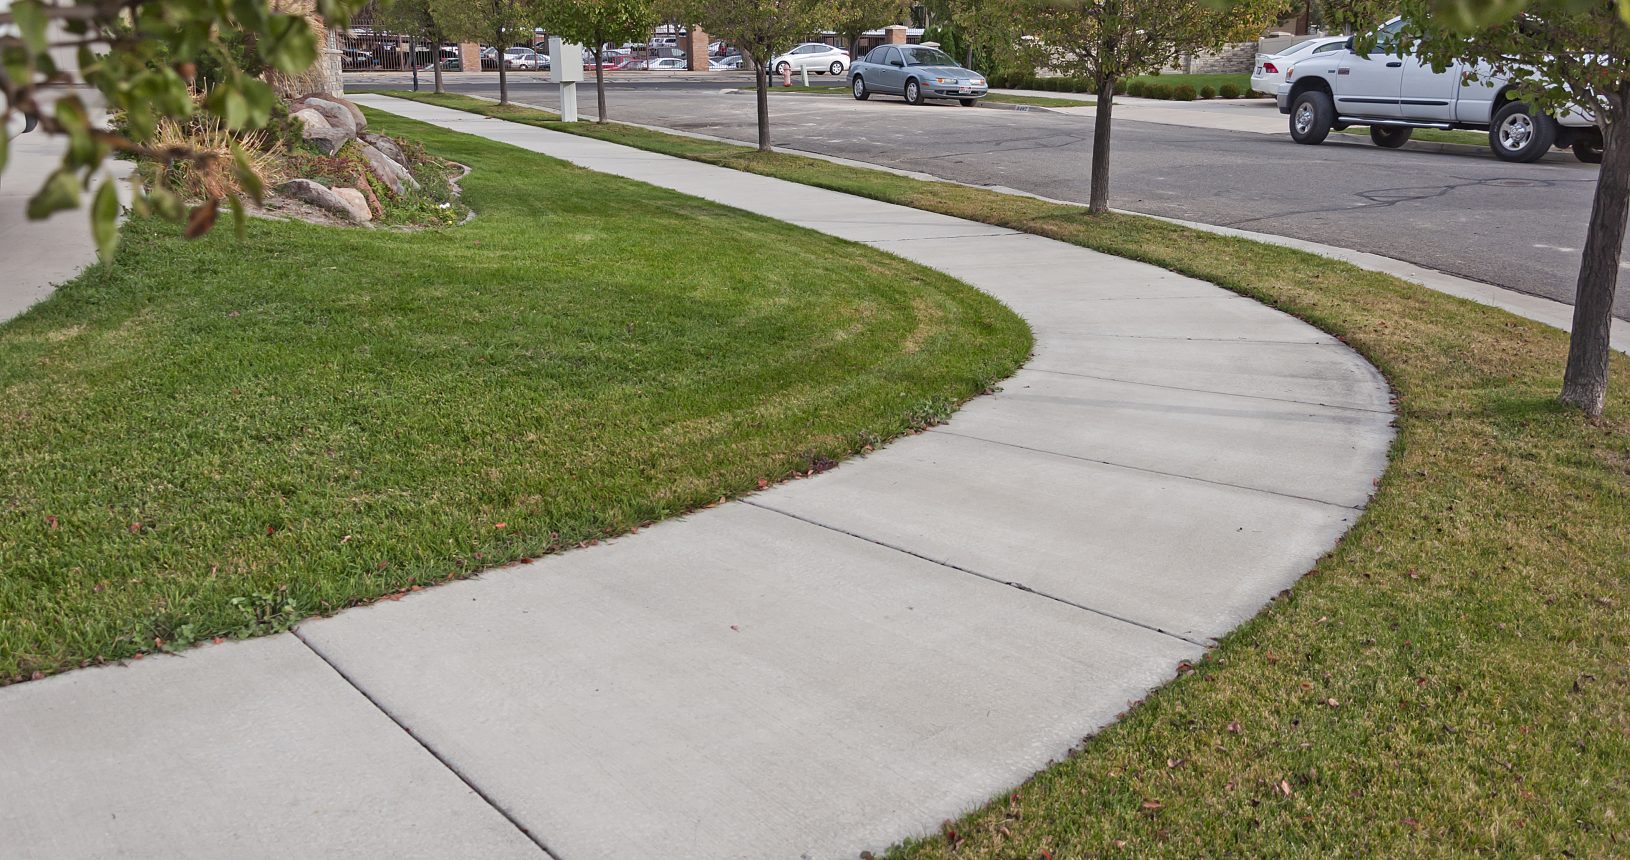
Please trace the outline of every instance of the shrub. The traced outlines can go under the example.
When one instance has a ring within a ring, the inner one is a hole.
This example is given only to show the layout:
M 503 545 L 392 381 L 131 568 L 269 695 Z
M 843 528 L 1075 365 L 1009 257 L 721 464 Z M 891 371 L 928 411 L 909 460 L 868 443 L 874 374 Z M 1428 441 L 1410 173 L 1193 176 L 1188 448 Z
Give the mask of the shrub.
M 1148 86 L 1146 91 L 1149 98 L 1167 100 L 1173 98 L 1173 88 L 1171 85 L 1162 83 L 1153 83 Z
M 1220 87 L 1219 92 L 1220 96 L 1225 99 L 1234 99 L 1240 97 L 1241 93 L 1239 87 L 1232 83 L 1225 83 Z
M 1147 91 L 1147 85 L 1142 80 L 1134 80 L 1125 86 L 1125 93 L 1131 96 L 1140 98 L 1145 96 Z
M 1212 99 L 1217 97 L 1218 93 L 1217 89 L 1211 85 L 1202 86 L 1199 92 L 1199 97 L 1203 99 Z
M 1192 85 L 1186 84 L 1180 84 L 1172 88 L 1171 95 L 1171 99 L 1179 101 L 1193 101 L 1197 96 L 1196 90 Z

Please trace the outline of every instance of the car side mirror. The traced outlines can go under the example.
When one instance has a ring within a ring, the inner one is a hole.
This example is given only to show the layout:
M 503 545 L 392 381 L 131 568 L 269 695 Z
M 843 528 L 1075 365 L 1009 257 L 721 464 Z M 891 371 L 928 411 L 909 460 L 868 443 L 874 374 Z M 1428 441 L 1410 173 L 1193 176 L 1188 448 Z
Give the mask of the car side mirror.
M 1344 43 L 1344 48 L 1348 51 L 1352 51 L 1355 46 L 1355 36 L 1349 36 Z

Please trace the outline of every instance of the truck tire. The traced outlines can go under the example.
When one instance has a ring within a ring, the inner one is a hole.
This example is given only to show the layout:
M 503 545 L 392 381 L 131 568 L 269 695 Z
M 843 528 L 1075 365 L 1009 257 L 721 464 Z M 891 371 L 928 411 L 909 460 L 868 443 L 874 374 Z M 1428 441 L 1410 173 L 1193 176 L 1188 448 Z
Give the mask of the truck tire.
M 1572 151 L 1579 162 L 1590 164 L 1601 164 L 1603 156 L 1603 145 L 1599 138 L 1587 137 L 1576 140 L 1571 147 Z
M 1557 133 L 1557 125 L 1553 119 L 1541 113 L 1534 113 L 1526 103 L 1510 102 L 1499 109 L 1494 115 L 1489 132 L 1490 147 L 1496 156 L 1505 161 L 1520 163 L 1535 162 L 1553 147 Z
M 1328 135 L 1334 123 L 1334 110 L 1333 103 L 1329 95 L 1319 90 L 1307 90 L 1298 95 L 1292 105 L 1290 116 L 1290 132 L 1294 141 L 1300 144 L 1314 145 L 1322 143 Z
M 1411 138 L 1413 129 L 1408 127 L 1388 126 L 1370 126 L 1370 135 L 1373 143 L 1379 147 L 1396 149 L 1401 147 Z

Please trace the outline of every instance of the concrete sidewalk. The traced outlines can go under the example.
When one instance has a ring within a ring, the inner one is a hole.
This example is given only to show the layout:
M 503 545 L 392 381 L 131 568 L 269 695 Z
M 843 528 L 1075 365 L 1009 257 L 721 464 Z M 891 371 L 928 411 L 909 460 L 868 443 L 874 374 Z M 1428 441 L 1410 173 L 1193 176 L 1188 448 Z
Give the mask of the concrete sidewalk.
M 949 273 L 997 296 L 1028 319 L 1037 334 L 1036 357 L 997 394 L 975 400 L 943 426 L 831 471 L 623 538 L 299 626 L 296 633 L 74 673 L 0 690 L 0 744 L 0 856 L 34 858 L 97 856 L 261 856 L 848 857 L 924 832 L 1012 786 L 1103 725 L 1299 577 L 1354 521 L 1384 466 L 1392 421 L 1385 381 L 1349 348 L 1299 321 L 1203 282 L 1040 237 L 446 109 L 376 96 L 363 103 L 874 245 Z

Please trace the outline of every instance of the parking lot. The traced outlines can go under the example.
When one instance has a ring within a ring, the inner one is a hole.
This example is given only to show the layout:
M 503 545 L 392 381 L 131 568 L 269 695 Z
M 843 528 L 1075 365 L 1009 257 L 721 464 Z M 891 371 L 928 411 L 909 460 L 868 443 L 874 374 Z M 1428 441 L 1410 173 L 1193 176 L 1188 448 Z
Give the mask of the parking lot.
M 1295 145 L 1286 135 L 1241 132 L 1124 120 L 1115 123 L 1111 204 L 1132 211 L 1254 230 L 1377 253 L 1532 294 L 1570 302 L 1597 169 L 1560 154 L 1535 164 L 1510 164 L 1482 154 L 1380 150 L 1359 136 L 1312 147 Z M 771 103 L 775 145 L 897 167 L 976 184 L 1008 187 L 1068 200 L 1087 201 L 1092 125 L 1090 111 L 969 109 L 951 103 L 912 108 L 888 97 L 861 103 L 839 95 L 781 95 Z M 658 76 L 616 76 L 607 89 L 611 118 L 746 141 L 756 139 L 752 97 L 726 91 L 752 85 L 747 75 Z M 540 74 L 510 74 L 511 99 L 545 108 L 558 106 L 556 87 Z M 450 73 L 445 77 L 449 91 L 496 97 L 497 75 Z M 396 87 L 407 83 L 405 73 L 350 76 L 355 87 Z M 1620 291 L 1615 314 L 1630 319 L 1630 291 Z M 1237 109 L 1277 118 L 1271 103 Z M 840 83 L 826 76 L 811 76 L 811 83 Z

